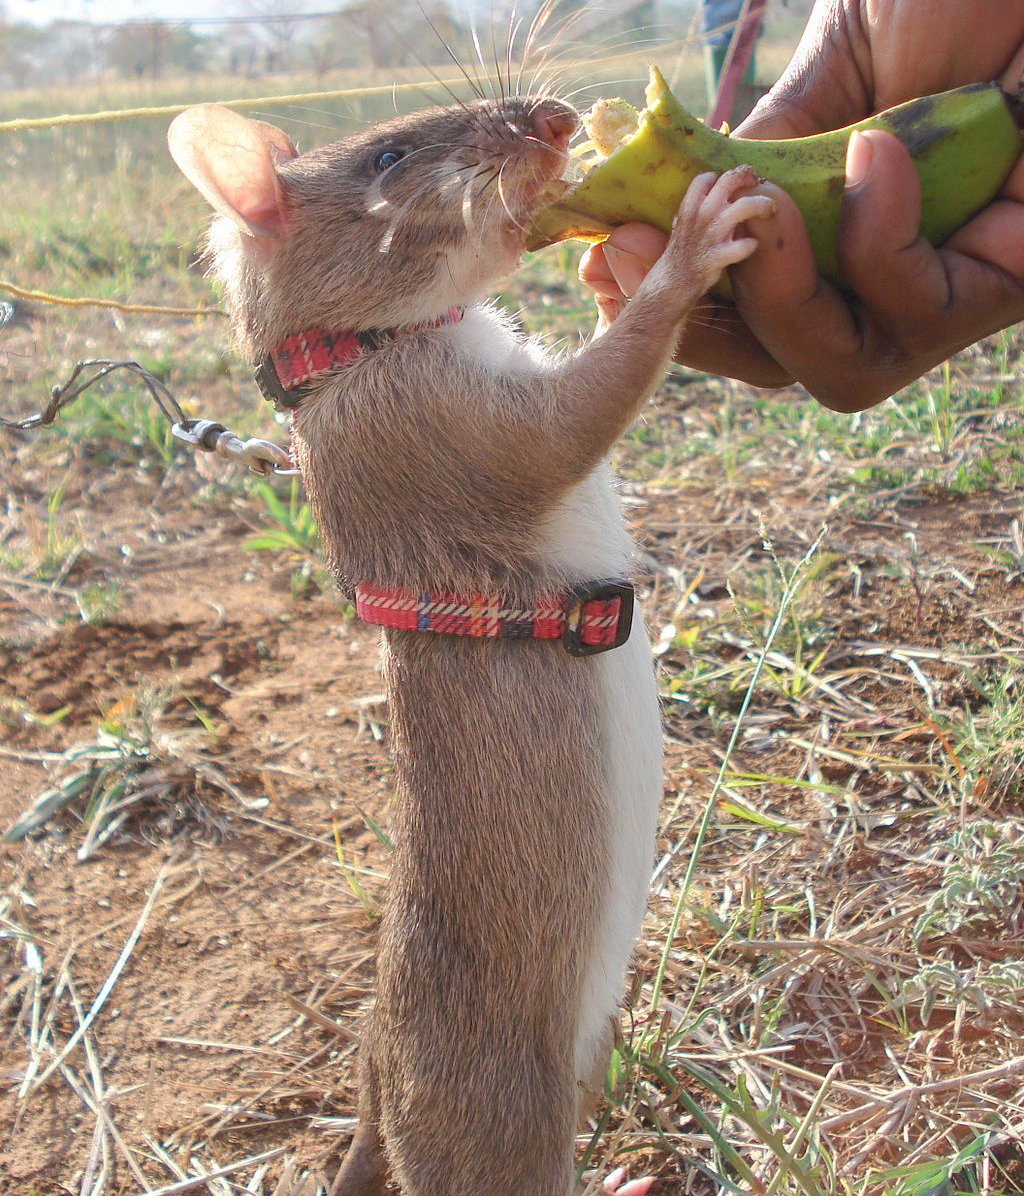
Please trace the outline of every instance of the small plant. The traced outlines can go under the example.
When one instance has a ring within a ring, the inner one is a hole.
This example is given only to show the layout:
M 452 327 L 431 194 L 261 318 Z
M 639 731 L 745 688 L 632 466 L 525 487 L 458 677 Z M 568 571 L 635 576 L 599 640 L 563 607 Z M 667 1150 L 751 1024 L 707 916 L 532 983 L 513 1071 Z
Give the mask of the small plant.
M 206 750 L 211 736 L 208 720 L 199 715 L 200 727 L 165 731 L 160 726 L 170 693 L 140 693 L 118 702 L 101 721 L 93 742 L 77 744 L 63 752 L 56 781 L 41 792 L 4 836 L 4 842 L 14 843 L 43 828 L 60 810 L 81 807 L 80 818 L 86 833 L 76 855 L 80 862 L 90 858 L 123 827 L 134 808 L 142 802 L 163 810 L 165 818 L 176 824 L 184 814 L 204 824 L 216 821 L 202 803 L 202 792 L 221 790 L 243 801 L 240 792 Z M 250 808 L 266 806 L 266 798 L 243 802 Z
M 956 934 L 969 924 L 1000 926 L 1005 923 L 1007 910 L 1021 905 L 1024 882 L 1024 844 L 1008 830 L 989 824 L 971 826 L 954 834 L 944 866 L 942 884 L 930 898 L 914 929 L 914 942 L 935 934 Z
M 986 547 L 987 553 L 1006 568 L 1005 580 L 1010 583 L 1024 578 L 1024 525 L 1019 517 L 1013 520 L 1010 527 L 1009 540 L 1006 548 L 995 549 Z
M 77 603 L 81 617 L 90 624 L 102 624 L 108 617 L 119 611 L 123 598 L 123 593 L 119 585 L 95 583 L 84 587 L 77 595 Z
M 327 588 L 326 574 L 322 564 L 318 529 L 308 504 L 301 499 L 301 489 L 297 478 L 292 478 L 287 507 L 273 488 L 266 482 L 257 483 L 253 492 L 263 503 L 269 516 L 276 525 L 246 541 L 244 547 L 250 551 L 266 551 L 282 553 L 291 561 L 291 590 L 293 599 L 303 596 L 311 590 L 322 590 Z
M 953 408 L 950 364 L 947 360 L 941 368 L 942 384 L 940 388 L 927 387 L 927 409 L 929 426 L 936 451 L 945 459 L 948 455 L 954 438 L 955 428 L 952 413 Z

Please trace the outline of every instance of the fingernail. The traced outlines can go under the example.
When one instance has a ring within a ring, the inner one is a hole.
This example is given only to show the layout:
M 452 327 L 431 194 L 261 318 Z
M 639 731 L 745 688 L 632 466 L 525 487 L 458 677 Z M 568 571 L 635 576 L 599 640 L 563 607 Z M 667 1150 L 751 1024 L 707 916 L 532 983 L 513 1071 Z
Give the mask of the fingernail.
M 845 167 L 846 178 L 844 187 L 849 190 L 859 187 L 866 179 L 870 170 L 874 152 L 871 140 L 860 131 L 854 130 L 851 134 L 848 144 Z
M 604 249 L 605 260 L 613 277 L 625 296 L 630 297 L 637 291 L 649 268 L 636 255 L 605 244 Z

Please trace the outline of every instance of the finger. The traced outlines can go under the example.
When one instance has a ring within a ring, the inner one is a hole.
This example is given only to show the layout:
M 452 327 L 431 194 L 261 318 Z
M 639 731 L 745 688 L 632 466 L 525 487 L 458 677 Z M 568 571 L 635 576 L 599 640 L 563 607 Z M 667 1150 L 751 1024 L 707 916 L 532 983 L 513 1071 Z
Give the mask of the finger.
M 628 1182 L 615 1190 L 615 1196 L 647 1196 L 650 1192 L 654 1182 L 653 1177 L 645 1177 Z
M 663 251 L 668 239 L 666 234 L 651 226 L 632 222 L 615 229 L 606 241 L 590 247 L 581 258 L 578 271 L 581 282 L 598 295 L 620 300 L 634 293 L 640 282 Z
M 945 255 L 955 254 L 988 269 L 990 297 L 987 303 L 1001 304 L 995 283 L 1000 280 L 1006 289 L 1005 302 L 1010 313 L 1018 310 L 1019 292 L 1024 276 L 1024 157 L 1022 157 L 1004 184 L 1000 197 L 954 234 L 942 248 Z M 966 270 L 967 262 L 954 261 L 951 267 L 955 295 L 964 295 L 966 280 L 960 271 Z M 1001 327 L 1022 317 L 1011 315 L 1009 319 L 1001 317 Z M 991 277 L 992 270 L 999 278 Z
M 717 251 L 720 259 L 727 266 L 734 265 L 750 257 L 758 249 L 758 241 L 752 237 L 734 237 L 721 245 Z
M 762 194 L 756 194 L 739 197 L 733 200 L 719 220 L 727 219 L 729 224 L 736 226 L 748 220 L 766 218 L 772 215 L 774 211 L 774 199 L 770 196 Z
M 581 283 L 598 294 L 608 294 L 617 289 L 606 263 L 604 256 L 603 245 L 591 245 L 583 253 L 578 264 L 578 276 Z
M 741 164 L 730 169 L 718 177 L 712 191 L 721 195 L 726 199 L 730 199 L 741 189 L 757 186 L 758 178 L 757 172 L 748 164 Z
M 578 266 L 578 275 L 582 284 L 594 292 L 597 297 L 605 297 L 621 301 L 623 297 L 621 289 L 612 274 L 605 257 L 603 244 L 589 246 L 581 257 Z
M 624 307 L 624 301 L 597 296 L 595 301 L 598 312 L 598 320 L 594 333 L 595 338 L 603 334 L 617 319 Z
M 860 4 L 816 3 L 792 59 L 781 77 L 736 131 L 739 136 L 763 138 L 785 138 L 805 136 L 844 126 L 866 116 L 872 110 L 871 49 L 859 18 Z
M 839 262 L 852 289 L 895 340 L 928 338 L 937 312 L 948 305 L 951 294 L 943 266 L 932 246 L 920 235 L 921 201 L 920 182 L 908 151 L 897 138 L 879 129 L 851 135 L 847 155 L 847 181 L 840 215 L 838 249 Z
M 768 388 L 784 386 L 793 381 L 793 375 L 784 369 L 755 337 L 732 304 L 705 295 L 686 320 L 675 356 L 678 363 L 702 372 L 737 378 L 754 386 Z
M 663 252 L 668 240 L 667 234 L 651 225 L 633 222 L 618 226 L 603 243 L 636 255 L 650 267 Z
M 845 408 L 850 399 L 844 379 L 836 378 L 836 361 L 854 360 L 862 349 L 861 335 L 849 306 L 839 292 L 819 275 L 802 216 L 791 198 L 776 185 L 765 183 L 757 191 L 774 199 L 774 213 L 765 218 L 748 220 L 747 233 L 758 241 L 757 251 L 730 270 L 729 275 L 738 312 L 766 352 L 786 376 L 798 378 L 824 403 Z
M 840 261 L 855 293 L 872 316 L 864 325 L 866 354 L 880 349 L 891 360 L 896 350 L 908 362 L 926 358 L 929 365 L 994 330 L 1021 318 L 1024 271 L 1024 205 L 1013 200 L 1014 194 L 1024 194 L 1024 167 L 1014 172 L 1004 191 L 1005 198 L 992 203 L 937 251 L 918 233 L 921 188 L 909 154 L 896 138 L 875 129 L 857 140 L 868 143 L 868 152 L 851 144 L 850 155 L 863 154 L 863 183 L 847 187 L 840 225 Z
M 673 232 L 677 229 L 681 217 L 687 218 L 697 211 L 700 206 L 705 202 L 717 185 L 721 185 L 722 177 L 712 172 L 703 172 L 695 177 L 690 183 L 683 197 L 673 221 Z
M 635 255 L 618 249 L 611 245 L 606 245 L 604 257 L 608 267 L 623 296 L 628 298 L 635 294 L 649 270 L 648 265 Z
M 1024 42 L 1022 42 L 1015 53 L 1010 62 L 1001 75 L 999 80 L 1003 90 L 1012 95 L 1020 95 L 1022 83 L 1024 83 Z

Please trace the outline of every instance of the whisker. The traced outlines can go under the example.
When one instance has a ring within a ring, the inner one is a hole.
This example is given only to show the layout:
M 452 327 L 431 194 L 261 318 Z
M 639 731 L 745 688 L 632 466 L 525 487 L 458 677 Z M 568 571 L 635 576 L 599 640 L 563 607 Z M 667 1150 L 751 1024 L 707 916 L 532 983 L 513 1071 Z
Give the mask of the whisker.
M 485 94 L 478 81 L 474 81 L 450 45 L 440 32 L 423 6 L 422 0 L 417 0 L 417 6 L 432 31 L 446 52 L 465 79 L 474 95 L 479 99 L 486 99 Z M 457 96 L 455 92 L 442 81 L 428 64 L 422 61 L 419 54 L 406 42 L 407 47 L 411 49 L 418 62 L 428 70 L 438 83 L 442 85 L 460 106 L 469 111 L 467 105 Z
M 560 55 L 565 54 L 567 47 L 564 40 L 569 31 L 587 15 L 587 7 L 581 7 L 554 26 L 552 38 L 541 48 L 541 55 L 528 88 L 530 95 L 535 92 L 537 79 L 541 71 L 545 69 L 550 59 L 551 52 L 558 46 Z M 555 0 L 551 0 L 550 4 L 544 5 L 548 10 L 544 21 L 549 17 L 555 6 Z
M 493 80 L 489 79 L 489 73 L 484 58 L 480 42 L 475 19 L 470 17 L 470 30 L 473 44 L 476 51 L 477 57 L 484 72 L 484 77 L 488 82 L 489 87 L 491 94 L 491 98 L 497 102 L 497 97 L 494 88 Z M 481 99 L 486 98 L 485 94 L 481 90 Z
M 516 95 L 521 94 L 523 72 L 533 49 L 535 39 L 539 36 L 545 25 L 550 18 L 556 0 L 543 0 L 530 22 L 520 62 L 516 85 Z
M 495 17 L 493 0 L 491 0 L 490 21 L 490 35 L 492 56 L 495 74 L 498 83 L 499 95 L 494 98 L 503 105 L 505 100 L 505 88 L 499 60 L 495 35 Z
M 462 199 L 462 216 L 468 232 L 472 233 L 476 227 L 476 221 L 473 211 L 473 205 L 476 195 L 481 194 L 490 187 L 496 176 L 492 168 L 489 175 L 474 192 L 474 185 L 478 182 L 485 166 L 485 162 L 479 162 L 475 168 L 463 192 Z M 490 209 L 489 205 L 484 217 L 484 223 L 486 223 L 486 217 Z M 483 227 L 481 225 L 481 239 L 480 246 L 482 246 Z
M 517 11 L 514 3 L 510 10 L 506 41 L 506 77 L 507 95 L 512 96 L 512 64 L 513 44 L 521 22 L 516 21 Z
M 473 175 L 469 178 L 462 192 L 461 212 L 463 223 L 468 233 L 472 236 L 475 226 L 472 209 L 473 195 L 473 187 L 478 172 L 474 171 Z
M 609 89 L 629 85 L 636 85 L 637 81 L 635 78 L 623 77 L 623 78 L 604 80 L 594 83 L 587 83 L 558 93 L 560 98 L 570 103 L 578 96 L 596 91 L 607 94 Z
M 507 156 L 498 171 L 496 190 L 506 214 L 515 226 L 526 232 L 525 227 L 513 214 L 509 206 L 505 196 L 503 182 L 503 173 L 505 168 L 509 163 L 510 159 Z
M 531 143 L 536 146 L 554 154 L 559 155 L 562 153 L 555 147 L 532 135 L 526 135 L 524 140 Z
M 482 255 L 483 251 L 483 237 L 489 215 L 492 207 L 497 197 L 497 191 L 492 189 L 487 207 L 484 213 L 480 226 L 480 234 L 477 246 L 477 253 Z M 486 186 L 490 186 L 489 182 Z

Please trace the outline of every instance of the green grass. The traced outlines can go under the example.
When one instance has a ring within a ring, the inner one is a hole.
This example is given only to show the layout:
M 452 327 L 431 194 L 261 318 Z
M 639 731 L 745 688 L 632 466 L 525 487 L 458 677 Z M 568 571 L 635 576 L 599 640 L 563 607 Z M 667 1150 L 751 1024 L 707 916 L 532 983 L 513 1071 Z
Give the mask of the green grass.
M 1010 330 L 937 370 L 892 401 L 853 417 L 826 411 L 797 389 L 761 393 L 678 369 L 618 449 L 617 469 L 652 572 L 642 583 L 655 637 L 669 750 L 659 848 L 670 859 L 651 907 L 623 1031 L 606 1075 L 604 1114 L 580 1167 L 598 1166 L 612 1145 L 621 1157 L 665 1166 L 670 1196 L 691 1176 L 696 1191 L 921 1196 L 952 1176 L 958 1190 L 999 1194 L 1000 1118 L 1016 1132 L 1021 1081 L 986 1092 L 983 1112 L 951 1090 L 933 1096 L 928 1077 L 969 1072 L 1013 1044 L 1024 986 L 1018 945 L 1024 881 L 1024 666 L 1019 618 L 1024 570 L 1023 340 Z M 6 137 L 0 145 L 17 167 L 6 174 L 0 274 L 18 285 L 76 295 L 190 305 L 217 299 L 195 264 L 207 211 L 167 158 L 164 118 Z M 213 523 L 238 505 L 259 529 L 243 545 L 281 570 L 296 601 L 329 586 L 313 517 L 296 481 L 194 477 L 188 453 L 138 387 L 114 380 L 81 400 L 32 443 L 0 441 L 0 464 L 29 461 L 50 490 L 22 496 L 14 534 L 0 545 L 0 576 L 55 583 L 83 541 L 62 481 L 69 476 L 139 479 Z M 11 356 L 9 404 L 28 410 L 79 356 L 135 356 L 166 381 L 190 414 L 220 420 L 244 434 L 286 438 L 230 349 L 226 323 L 39 308 L 31 333 L 32 358 Z M 49 788 L 54 803 L 100 794 L 86 818 L 97 826 L 140 778 L 168 787 L 203 775 L 206 741 L 158 740 L 161 701 L 141 701 L 129 718 L 109 720 Z M 575 277 L 579 246 L 566 245 L 532 256 L 497 298 L 554 347 L 571 351 L 594 319 L 592 302 Z M 216 98 L 268 87 L 208 79 L 96 93 L 12 97 L 6 115 Z M 260 112 L 308 145 L 387 112 L 388 98 Z M 124 610 L 117 580 L 84 574 L 71 617 L 101 620 Z M 0 706 L 0 720 L 13 729 L 57 730 L 67 711 L 40 714 L 22 700 Z M 983 1019 L 989 1047 L 953 1036 L 964 1017 Z M 341 859 L 347 881 L 366 910 L 376 906 L 360 872 Z M 701 85 L 693 57 L 683 64 L 681 93 L 692 100 Z M 884 1096 L 911 1090 L 900 1124 Z M 986 516 L 978 527 L 960 516 L 973 502 Z M 275 80 L 277 91 L 304 90 L 308 80 Z M 824 522 L 822 547 L 797 570 Z M 979 588 L 977 598 L 951 573 L 953 567 Z M 944 538 L 941 520 L 957 523 L 957 538 Z

